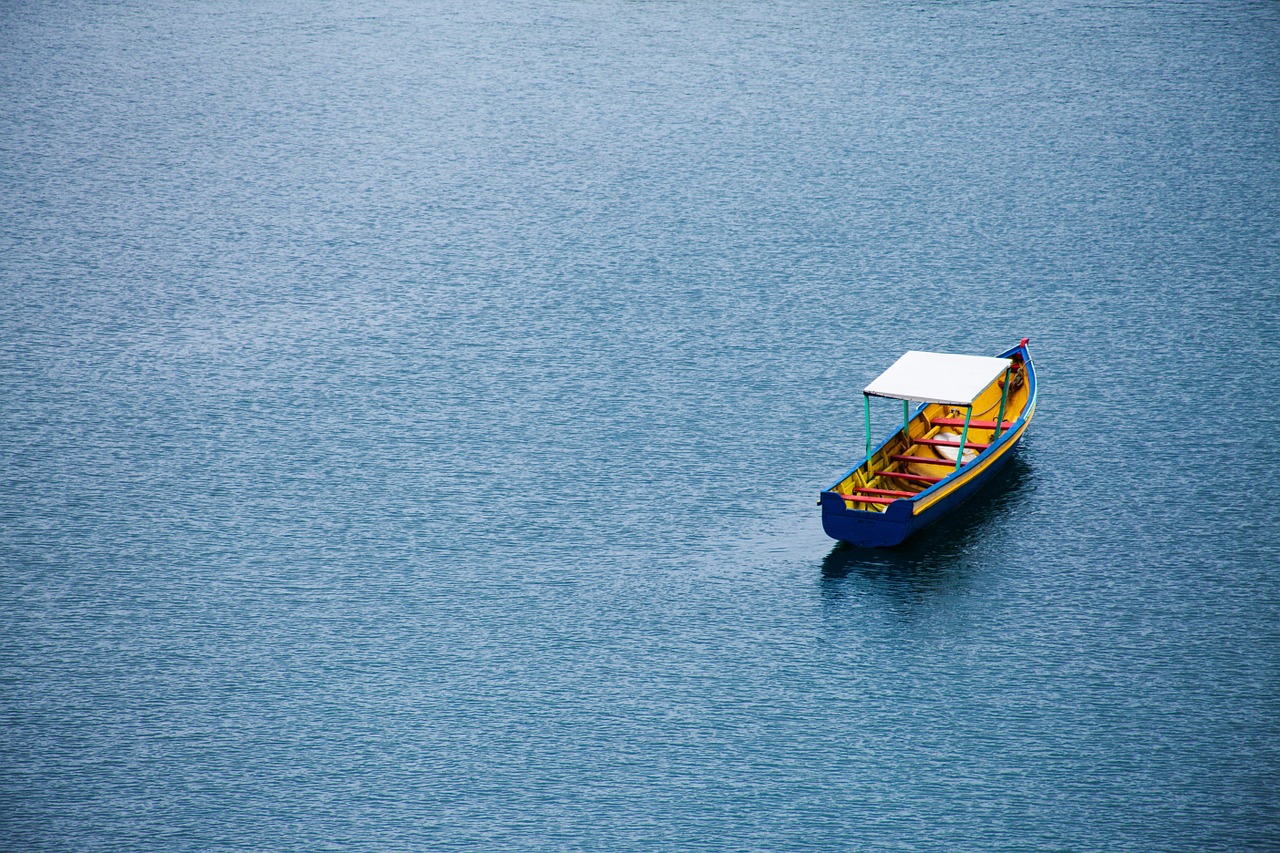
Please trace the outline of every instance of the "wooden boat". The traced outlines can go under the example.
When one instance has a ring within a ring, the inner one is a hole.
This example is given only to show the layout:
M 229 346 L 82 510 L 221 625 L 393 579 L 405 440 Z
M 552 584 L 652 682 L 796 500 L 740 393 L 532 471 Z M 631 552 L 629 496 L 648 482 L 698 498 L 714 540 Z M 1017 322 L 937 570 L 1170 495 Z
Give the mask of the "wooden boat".
M 1036 404 L 1036 378 L 1026 339 L 995 358 L 909 351 L 863 390 L 867 446 L 866 457 L 820 494 L 824 530 L 832 538 L 862 546 L 883 547 L 896 545 L 949 512 L 974 493 L 1010 459 L 1033 416 Z M 903 425 L 872 450 L 870 427 L 870 398 L 874 396 L 903 400 Z

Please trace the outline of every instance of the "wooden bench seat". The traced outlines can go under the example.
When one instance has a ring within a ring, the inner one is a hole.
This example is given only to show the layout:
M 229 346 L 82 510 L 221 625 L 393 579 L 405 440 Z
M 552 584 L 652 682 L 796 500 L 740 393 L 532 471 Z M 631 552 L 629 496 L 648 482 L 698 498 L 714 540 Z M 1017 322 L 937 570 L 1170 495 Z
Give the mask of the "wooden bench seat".
M 878 471 L 873 475 L 881 477 L 889 477 L 898 478 L 913 482 L 921 482 L 931 484 L 939 482 L 945 478 L 924 475 L 920 475 L 903 472 L 882 471 Z
M 905 455 L 892 455 L 891 459 L 901 462 L 933 465 L 955 467 L 956 461 L 938 457 L 928 457 Z
M 885 505 L 893 503 L 898 498 L 891 498 L 841 493 L 836 493 L 837 496 L 847 501 L 861 502 Z
M 937 426 L 942 426 L 963 427 L 965 424 L 965 418 L 939 417 L 931 419 L 931 424 Z M 969 422 L 969 428 L 986 429 L 996 429 L 996 422 L 993 420 L 985 420 L 971 419 Z M 1004 421 L 1002 429 L 1007 429 L 1013 426 L 1015 422 Z
M 951 447 L 958 448 L 960 445 L 959 441 L 931 438 L 921 438 L 919 439 L 913 439 L 911 443 L 939 447 Z M 965 446 L 966 449 L 973 449 L 980 452 L 989 448 L 990 444 L 971 441 L 966 441 Z
M 916 492 L 865 487 L 858 487 L 852 491 L 863 494 L 869 494 L 886 496 L 909 497 L 913 497 Z

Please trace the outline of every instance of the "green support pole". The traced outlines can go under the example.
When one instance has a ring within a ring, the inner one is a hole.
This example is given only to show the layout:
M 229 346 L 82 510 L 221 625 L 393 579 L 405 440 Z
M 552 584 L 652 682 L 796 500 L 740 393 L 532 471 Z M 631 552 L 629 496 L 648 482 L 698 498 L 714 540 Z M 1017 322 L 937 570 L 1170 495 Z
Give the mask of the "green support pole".
M 993 440 L 994 441 L 998 439 L 1001 433 L 1007 401 L 1008 391 L 1010 383 L 1010 371 L 1007 367 L 1004 374 L 1004 380 L 1002 392 L 1002 397 Z
M 909 410 L 909 400 L 903 400 L 904 437 L 906 444 L 904 451 L 905 452 L 910 449 L 909 423 L 910 419 Z
M 869 396 L 864 393 L 864 415 L 866 442 L 866 455 L 869 463 L 871 451 L 870 411 Z
M 960 442 L 955 470 L 959 470 L 963 462 L 963 455 L 973 409 L 972 402 L 967 408 L 965 421 Z

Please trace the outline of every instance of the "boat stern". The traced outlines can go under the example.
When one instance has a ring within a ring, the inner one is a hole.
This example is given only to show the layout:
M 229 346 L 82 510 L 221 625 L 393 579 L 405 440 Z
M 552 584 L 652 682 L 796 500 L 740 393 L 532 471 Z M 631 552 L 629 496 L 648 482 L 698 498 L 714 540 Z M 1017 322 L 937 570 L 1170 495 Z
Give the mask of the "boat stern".
M 883 512 L 848 509 L 845 500 L 833 491 L 823 491 L 820 496 L 824 532 L 831 538 L 865 547 L 889 547 L 902 543 L 912 531 L 913 502 L 905 499 L 895 501 L 887 506 Z

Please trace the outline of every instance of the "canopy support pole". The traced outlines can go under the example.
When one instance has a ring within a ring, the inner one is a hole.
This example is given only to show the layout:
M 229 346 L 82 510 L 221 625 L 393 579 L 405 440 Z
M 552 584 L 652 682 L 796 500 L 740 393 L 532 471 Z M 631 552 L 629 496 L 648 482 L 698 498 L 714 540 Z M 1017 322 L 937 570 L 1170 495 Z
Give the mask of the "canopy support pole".
M 866 440 L 866 453 L 869 467 L 871 451 L 871 437 L 870 414 L 870 408 L 869 395 L 864 393 L 864 417 Z
M 1004 378 L 1001 402 L 997 419 L 993 442 L 1000 437 L 1005 414 L 1011 375 L 1008 367 L 1004 373 Z
M 955 470 L 959 470 L 963 463 L 963 455 L 973 409 L 972 402 L 967 408 L 965 421 L 959 445 Z
M 910 420 L 909 409 L 909 401 L 904 399 L 903 402 L 904 437 L 907 444 L 908 449 L 910 445 L 909 424 Z

